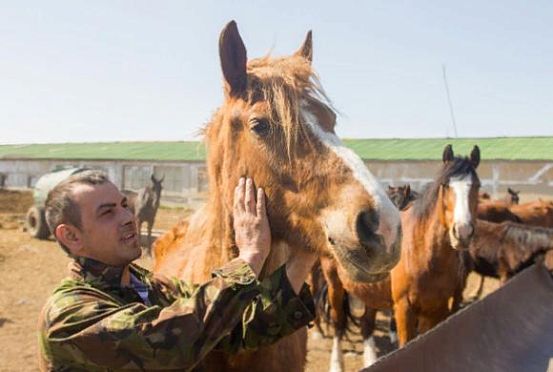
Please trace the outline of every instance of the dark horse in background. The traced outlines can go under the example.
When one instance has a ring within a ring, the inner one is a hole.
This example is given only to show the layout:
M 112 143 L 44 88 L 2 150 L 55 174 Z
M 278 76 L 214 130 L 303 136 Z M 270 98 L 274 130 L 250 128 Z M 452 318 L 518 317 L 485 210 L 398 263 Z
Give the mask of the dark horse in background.
M 483 276 L 498 278 L 502 284 L 519 272 L 543 258 L 545 254 L 553 249 L 553 229 L 536 226 L 531 226 L 507 221 L 500 223 L 495 223 L 482 220 L 477 220 L 477 232 L 467 251 L 462 252 L 467 256 L 466 260 L 469 270 L 475 271 Z
M 164 179 L 164 176 L 158 180 L 153 173 L 151 176 L 151 184 L 140 190 L 136 198 L 134 206 L 135 210 L 135 216 L 137 220 L 138 231 L 141 232 L 142 224 L 146 221 L 147 225 L 147 244 L 146 251 L 149 256 L 151 253 L 151 243 L 152 245 L 151 237 L 152 229 L 160 203 L 162 188 L 162 183 Z

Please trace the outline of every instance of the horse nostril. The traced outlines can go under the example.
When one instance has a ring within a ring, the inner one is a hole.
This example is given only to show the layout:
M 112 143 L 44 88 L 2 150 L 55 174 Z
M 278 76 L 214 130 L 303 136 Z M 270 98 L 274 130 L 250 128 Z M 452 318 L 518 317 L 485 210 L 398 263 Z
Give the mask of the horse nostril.
M 361 242 L 367 242 L 374 239 L 379 226 L 379 218 L 377 212 L 374 210 L 366 210 L 358 214 L 356 224 L 356 228 L 358 236 Z

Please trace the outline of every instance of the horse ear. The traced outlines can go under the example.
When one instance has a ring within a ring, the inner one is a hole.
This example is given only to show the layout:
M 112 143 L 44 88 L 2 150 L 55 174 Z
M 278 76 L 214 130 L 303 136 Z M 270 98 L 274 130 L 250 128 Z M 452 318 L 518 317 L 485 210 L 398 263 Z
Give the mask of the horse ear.
M 470 160 L 472 164 L 475 169 L 477 168 L 480 162 L 480 150 L 478 146 L 476 144 L 470 154 Z
M 453 145 L 449 144 L 445 146 L 443 153 L 442 159 L 444 163 L 447 163 L 453 160 L 454 159 L 454 155 L 453 151 L 452 146 Z
M 300 48 L 296 51 L 294 55 L 303 57 L 304 58 L 311 63 L 312 62 L 313 52 L 312 36 L 312 32 L 313 31 L 309 30 L 303 43 Z
M 235 97 L 240 95 L 245 91 L 247 84 L 247 54 L 245 46 L 240 35 L 235 21 L 233 20 L 226 25 L 220 34 L 219 43 L 219 53 L 222 70 L 227 86 L 229 95 Z
M 404 195 L 405 194 L 407 196 L 409 196 L 411 192 L 410 188 L 410 184 L 406 184 L 405 189 Z
M 152 173 L 150 179 L 151 177 L 151 181 L 155 183 L 156 181 L 155 175 Z

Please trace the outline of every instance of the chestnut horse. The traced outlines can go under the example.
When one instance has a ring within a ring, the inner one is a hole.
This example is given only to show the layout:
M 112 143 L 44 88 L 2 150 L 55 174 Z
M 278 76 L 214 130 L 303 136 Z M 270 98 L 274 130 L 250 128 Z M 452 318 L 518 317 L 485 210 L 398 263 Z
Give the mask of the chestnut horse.
M 250 176 L 267 193 L 267 210 L 271 227 L 272 241 L 271 251 L 260 276 L 266 277 L 299 251 L 306 250 L 334 257 L 342 266 L 352 280 L 366 282 L 381 279 L 399 260 L 401 227 L 399 213 L 359 157 L 342 145 L 334 131 L 336 116 L 331 107 L 312 67 L 312 41 L 310 31 L 305 41 L 295 54 L 281 58 L 265 57 L 248 61 L 244 44 L 233 20 L 223 29 L 219 42 L 219 51 L 224 80 L 225 101 L 204 130 L 208 153 L 207 162 L 209 186 L 208 202 L 183 225 L 184 235 L 173 229 L 155 245 L 156 271 L 169 276 L 175 276 L 198 283 L 209 280 L 211 271 L 237 256 L 238 252 L 234 239 L 232 215 L 233 190 L 241 176 Z M 231 355 L 212 350 L 198 366 L 209 371 L 283 371 L 300 371 L 304 369 L 306 353 L 306 329 L 302 329 L 272 345 Z
M 480 183 L 476 170 L 480 161 L 480 152 L 478 146 L 474 147 L 469 157 L 454 157 L 452 148 L 449 144 L 443 151 L 443 166 L 436 180 L 428 185 L 411 207 L 401 214 L 403 234 L 400 263 L 391 272 L 391 283 L 395 317 L 398 331 L 399 345 L 402 346 L 417 335 L 426 332 L 456 310 L 460 303 L 466 277 L 462 260 L 458 250 L 467 249 L 474 233 Z
M 510 207 L 510 211 L 518 217 L 522 223 L 535 226 L 553 228 L 553 201 L 545 201 L 540 199 L 523 204 L 513 205 Z
M 514 213 L 510 209 L 511 206 L 519 204 L 519 195 L 520 191 L 515 191 L 509 187 L 507 190 L 507 195 L 502 199 L 492 200 L 488 193 L 480 193 L 477 214 L 479 219 L 482 219 L 487 221 L 499 223 L 505 221 L 522 222 L 520 218 Z
M 502 199 L 496 200 L 496 201 L 505 203 L 509 206 L 519 204 L 520 199 L 519 195 L 521 191 L 516 191 L 508 187 L 507 191 L 507 195 Z M 489 194 L 485 192 L 481 192 L 479 195 L 480 200 L 483 201 L 490 201 L 492 200 L 490 195 Z

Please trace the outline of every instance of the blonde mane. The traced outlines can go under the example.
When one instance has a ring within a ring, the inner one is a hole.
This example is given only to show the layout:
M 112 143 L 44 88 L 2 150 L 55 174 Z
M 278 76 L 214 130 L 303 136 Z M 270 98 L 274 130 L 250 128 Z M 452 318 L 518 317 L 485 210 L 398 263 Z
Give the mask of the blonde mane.
M 250 60 L 247 65 L 248 79 L 247 97 L 243 97 L 250 103 L 261 101 L 266 101 L 271 108 L 268 119 L 272 130 L 282 130 L 288 157 L 291 163 L 295 155 L 294 150 L 298 141 L 305 141 L 311 145 L 311 138 L 307 133 L 301 116 L 302 103 L 307 102 L 325 110 L 335 116 L 336 112 L 330 100 L 327 96 L 320 82 L 318 75 L 307 60 L 301 56 L 283 57 L 274 57 L 268 56 Z M 221 118 L 220 111 L 224 109 L 224 105 L 217 111 L 212 119 L 203 130 L 206 142 L 209 143 L 209 137 L 210 127 Z

